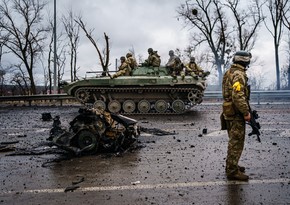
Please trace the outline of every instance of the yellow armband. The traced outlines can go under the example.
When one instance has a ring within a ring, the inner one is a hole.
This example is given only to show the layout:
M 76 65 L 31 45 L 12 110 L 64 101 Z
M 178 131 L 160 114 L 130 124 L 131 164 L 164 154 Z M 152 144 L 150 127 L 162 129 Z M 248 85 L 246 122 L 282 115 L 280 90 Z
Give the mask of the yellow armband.
M 233 86 L 232 86 L 234 90 L 238 92 L 239 91 L 241 90 L 241 84 L 239 82 L 235 82 Z

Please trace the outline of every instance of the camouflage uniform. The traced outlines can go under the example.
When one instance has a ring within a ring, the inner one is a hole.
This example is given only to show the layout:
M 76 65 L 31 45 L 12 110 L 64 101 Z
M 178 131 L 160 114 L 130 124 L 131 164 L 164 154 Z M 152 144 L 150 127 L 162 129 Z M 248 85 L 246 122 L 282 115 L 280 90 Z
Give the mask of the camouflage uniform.
M 181 75 L 184 79 L 185 74 L 183 70 L 183 65 L 179 57 L 175 55 L 174 56 L 174 51 L 170 50 L 169 53 L 170 58 L 169 59 L 167 63 L 166 62 L 166 67 L 170 69 L 172 77 L 176 77 L 176 75 Z
M 245 66 L 233 63 L 228 71 L 224 74 L 222 87 L 224 103 L 223 101 L 223 116 L 226 122 L 226 127 L 228 134 L 229 138 L 227 155 L 226 164 L 226 173 L 228 177 L 235 176 L 234 179 L 241 180 L 247 180 L 249 176 L 241 174 L 238 164 L 240 158 L 244 147 L 245 135 L 245 121 L 244 116 L 248 115 L 250 110 L 248 101 L 249 97 L 249 90 L 247 84 L 248 78 L 247 78 Z
M 149 55 L 147 60 L 145 60 L 145 64 L 148 66 L 159 67 L 161 62 L 160 57 L 157 53 L 157 51 L 153 51 L 152 47 L 151 49 L 150 47 L 148 50 Z
M 132 55 L 131 53 L 127 53 L 126 56 L 127 59 L 126 62 L 129 66 L 131 69 L 132 70 L 136 68 L 137 68 L 137 63 L 135 59 Z
M 119 67 L 119 71 L 113 75 L 113 78 L 116 78 L 120 76 L 129 76 L 131 71 L 131 70 L 124 56 L 123 55 L 120 59 L 121 61 L 121 65 Z
M 190 75 L 196 79 L 198 79 L 198 77 L 203 77 L 201 78 L 208 76 L 209 74 L 209 72 L 204 72 L 202 68 L 195 63 L 195 59 L 196 58 L 192 57 L 191 56 L 190 61 L 185 67 L 185 75 Z

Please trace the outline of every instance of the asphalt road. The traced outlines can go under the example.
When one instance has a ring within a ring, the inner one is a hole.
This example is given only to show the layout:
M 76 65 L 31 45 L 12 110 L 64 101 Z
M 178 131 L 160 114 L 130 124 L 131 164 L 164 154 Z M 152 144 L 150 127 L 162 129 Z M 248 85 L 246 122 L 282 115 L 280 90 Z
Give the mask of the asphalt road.
M 227 135 L 225 131 L 221 131 L 219 123 L 220 105 L 204 104 L 195 107 L 192 111 L 182 115 L 170 115 L 156 116 L 142 115 L 129 116 L 138 120 L 139 125 L 146 128 L 156 128 L 175 133 L 161 136 L 155 134 L 142 132 L 139 138 L 139 148 L 121 155 L 111 154 L 100 154 L 92 156 L 87 156 L 51 162 L 60 158 L 59 154 L 55 153 L 9 156 L 14 151 L 0 152 L 0 204 L 71 204 L 131 204 L 228 204 L 290 204 L 290 104 L 283 104 L 253 105 L 254 109 L 258 110 L 260 117 L 259 121 L 262 127 L 261 132 L 261 143 L 257 142 L 255 136 L 247 137 L 244 151 L 241 160 L 241 165 L 246 166 L 246 172 L 250 177 L 249 182 L 227 181 L 224 170 L 227 142 Z M 45 122 L 41 120 L 41 113 L 50 112 L 52 116 L 60 115 L 64 128 L 77 115 L 78 107 L 16 107 L 14 108 L 0 108 L 0 143 L 14 142 L 10 146 L 17 149 L 38 151 L 51 150 L 52 148 L 45 146 L 46 139 L 53 122 Z M 204 128 L 207 132 L 203 133 Z

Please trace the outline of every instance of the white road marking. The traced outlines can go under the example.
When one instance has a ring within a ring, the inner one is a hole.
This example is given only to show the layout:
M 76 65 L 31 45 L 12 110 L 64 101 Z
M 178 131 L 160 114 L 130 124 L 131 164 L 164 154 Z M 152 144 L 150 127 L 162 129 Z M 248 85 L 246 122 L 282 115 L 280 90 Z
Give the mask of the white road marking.
M 81 187 L 73 191 L 76 192 L 88 192 L 105 191 L 109 191 L 132 190 L 155 189 L 164 189 L 183 188 L 192 187 L 215 186 L 220 186 L 237 185 L 241 185 L 264 184 L 274 184 L 279 183 L 286 184 L 290 184 L 290 179 L 286 178 L 282 178 L 278 179 L 274 179 L 254 180 L 249 180 L 248 182 L 238 181 L 220 181 L 198 182 L 177 183 L 155 184 L 146 184 L 142 185 L 142 184 L 133 185 L 111 186 L 107 186 L 85 187 Z M 25 190 L 21 192 L 19 191 L 8 191 L 0 192 L 0 195 L 10 194 L 23 193 L 31 194 L 46 193 L 60 193 L 64 192 L 65 188 L 60 188 L 58 189 L 43 189 Z

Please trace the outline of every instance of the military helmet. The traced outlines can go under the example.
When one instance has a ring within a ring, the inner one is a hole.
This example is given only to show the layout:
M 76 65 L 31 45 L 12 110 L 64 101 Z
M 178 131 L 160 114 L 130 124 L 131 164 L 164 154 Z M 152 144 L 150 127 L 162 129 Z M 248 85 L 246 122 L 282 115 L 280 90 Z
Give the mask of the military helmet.
M 172 50 L 170 50 L 169 53 L 170 56 L 173 56 L 174 55 L 174 51 Z
M 238 51 L 234 54 L 233 58 L 233 62 L 241 65 L 245 67 L 247 67 L 250 63 L 251 58 L 252 56 L 250 52 L 245 51 L 241 50 L 242 51 Z
M 195 57 L 190 57 L 190 62 L 195 62 Z
M 125 61 L 127 59 L 123 56 L 121 56 L 120 59 L 121 61 Z
M 153 49 L 152 48 L 148 48 L 148 53 L 152 53 L 153 51 Z
M 127 53 L 126 56 L 128 58 L 132 56 L 132 54 L 131 53 Z

